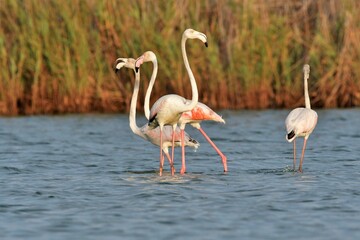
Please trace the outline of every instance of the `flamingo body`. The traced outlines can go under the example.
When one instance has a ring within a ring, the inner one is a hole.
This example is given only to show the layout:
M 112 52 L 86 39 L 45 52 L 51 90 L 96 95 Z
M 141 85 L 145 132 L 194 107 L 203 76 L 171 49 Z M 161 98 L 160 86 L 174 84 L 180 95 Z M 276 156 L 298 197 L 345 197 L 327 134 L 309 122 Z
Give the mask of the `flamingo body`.
M 160 129 L 159 127 L 152 129 L 147 125 L 149 124 L 145 124 L 144 126 L 140 128 L 142 135 L 138 135 L 141 137 L 147 140 L 155 145 L 160 146 Z M 164 152 L 168 152 L 168 148 L 172 146 L 172 127 L 170 126 L 164 126 L 162 134 L 163 134 L 163 143 L 162 148 Z M 185 133 L 185 145 L 191 147 L 195 149 L 197 149 L 200 145 L 195 139 L 191 138 L 189 134 Z M 175 131 L 175 147 L 180 147 L 181 145 L 181 138 L 180 129 L 178 126 Z
M 292 142 L 295 138 L 299 136 L 302 137 L 307 137 L 311 134 L 315 127 L 317 123 L 318 116 L 316 112 L 314 110 L 306 108 L 296 108 L 290 112 L 285 121 L 286 129 L 287 132 L 286 139 L 288 142 Z
M 178 95 L 174 94 L 169 94 L 163 96 L 156 101 L 152 107 L 150 111 L 149 125 L 154 128 L 155 127 L 163 125 L 176 125 L 179 120 L 181 116 L 182 112 L 179 112 L 177 109 L 181 108 L 187 105 L 187 103 L 188 103 L 186 99 Z
M 217 122 L 225 123 L 224 119 L 211 109 L 211 108 L 204 104 L 200 102 L 198 102 L 196 106 L 191 111 L 183 112 L 181 116 L 179 122 L 180 124 L 185 123 L 185 124 L 190 123 L 200 122 L 205 120 L 209 120 Z

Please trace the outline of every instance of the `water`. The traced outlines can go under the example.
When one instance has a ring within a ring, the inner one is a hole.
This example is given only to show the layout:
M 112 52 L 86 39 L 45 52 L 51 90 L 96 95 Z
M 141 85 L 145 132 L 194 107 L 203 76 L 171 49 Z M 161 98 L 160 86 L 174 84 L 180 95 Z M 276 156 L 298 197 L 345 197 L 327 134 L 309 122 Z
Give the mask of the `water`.
M 344 110 L 318 110 L 319 120 L 317 127 L 309 139 L 302 174 L 291 171 L 292 161 L 292 145 L 285 141 L 284 119 L 289 111 L 225 111 L 221 113 L 227 121 L 226 125 L 204 123 L 203 127 L 228 157 L 229 173 L 222 173 L 222 165 L 218 156 L 197 131 L 188 127 L 187 131 L 202 143 L 197 152 L 189 150 L 187 154 L 187 175 L 170 177 L 168 163 L 163 177 L 158 177 L 158 148 L 133 135 L 128 126 L 127 115 L 91 115 L 45 116 L 10 118 L 0 118 L 0 239 L 226 239 L 360 239 L 360 123 L 360 109 Z M 176 152 L 176 170 L 180 171 L 180 153 L 179 148 Z M 298 157 L 300 157 L 302 138 L 298 143 Z

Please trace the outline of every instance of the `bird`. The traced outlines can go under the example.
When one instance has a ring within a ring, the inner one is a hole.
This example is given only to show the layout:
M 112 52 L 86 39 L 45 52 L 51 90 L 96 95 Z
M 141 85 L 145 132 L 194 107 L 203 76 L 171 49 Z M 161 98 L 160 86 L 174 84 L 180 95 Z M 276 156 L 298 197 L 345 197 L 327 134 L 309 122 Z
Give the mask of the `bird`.
M 171 158 L 170 157 L 168 149 L 172 144 L 172 138 L 173 130 L 171 126 L 165 126 L 161 134 L 159 127 L 154 128 L 150 128 L 148 124 L 146 124 L 142 127 L 138 127 L 136 121 L 136 105 L 140 82 L 140 72 L 135 70 L 135 59 L 131 58 L 118 58 L 115 62 L 115 72 L 117 73 L 122 67 L 126 67 L 134 70 L 135 74 L 135 83 L 132 97 L 130 107 L 129 121 L 130 127 L 133 133 L 150 142 L 157 146 L 161 146 L 162 150 L 168 159 L 171 167 L 171 174 L 174 175 L 175 169 Z M 185 133 L 184 145 L 197 149 L 200 145 L 195 139 L 191 138 L 189 134 Z M 181 135 L 179 126 L 175 130 L 175 139 L 174 143 L 176 147 L 181 146 Z M 164 161 L 164 156 L 160 162 L 160 166 L 159 175 L 162 176 Z M 163 141 L 164 142 L 160 143 L 160 134 L 164 135 L 163 136 Z
M 174 133 L 182 113 L 188 111 L 192 110 L 196 105 L 198 101 L 198 91 L 196 81 L 194 76 L 192 72 L 186 55 L 185 44 L 188 39 L 199 39 L 204 43 L 207 48 L 208 44 L 207 41 L 207 37 L 205 34 L 192 29 L 186 29 L 182 36 L 181 44 L 184 62 L 189 75 L 192 91 L 192 100 L 188 101 L 184 98 L 180 96 L 175 94 L 171 94 L 165 95 L 160 98 L 155 102 L 150 110 L 149 122 L 149 126 L 152 128 L 159 126 L 162 133 L 164 126 L 169 125 L 173 127 Z M 135 66 L 136 70 L 138 70 L 140 66 L 144 61 L 144 57 L 143 55 L 136 59 Z M 174 143 L 172 146 L 172 161 L 174 161 Z M 181 130 L 181 138 L 185 137 L 184 136 L 183 130 Z M 162 152 L 160 149 L 160 161 L 162 157 Z M 161 144 L 163 140 L 161 136 L 160 140 Z M 173 134 L 173 142 L 174 140 L 175 134 Z
M 179 119 L 180 129 L 184 131 L 186 124 L 190 124 L 193 127 L 199 130 L 200 132 L 209 143 L 215 150 L 221 158 L 224 170 L 224 172 L 228 172 L 227 163 L 227 158 L 220 150 L 206 133 L 203 129 L 200 124 L 203 121 L 209 120 L 217 122 L 224 123 L 225 125 L 225 120 L 209 107 L 201 102 L 197 102 L 199 103 L 190 111 L 184 112 Z M 186 146 L 182 145 L 182 156 L 183 162 L 182 167 L 180 173 L 183 174 L 186 172 L 185 159 L 185 147 Z
M 294 172 L 296 169 L 296 137 L 304 137 L 304 141 L 302 151 L 302 153 L 299 165 L 298 172 L 302 172 L 302 167 L 305 151 L 307 140 L 315 128 L 318 120 L 318 116 L 316 112 L 311 109 L 310 100 L 308 90 L 308 80 L 310 72 L 310 66 L 306 63 L 303 68 L 304 76 L 304 86 L 305 104 L 305 108 L 296 108 L 291 111 L 288 115 L 285 121 L 286 131 L 287 132 L 286 137 L 287 142 L 293 142 L 293 164 Z
M 182 113 L 180 118 L 178 122 L 180 126 L 180 129 L 184 130 L 186 124 L 189 124 L 200 131 L 200 132 L 215 150 L 221 157 L 224 169 L 224 172 L 227 172 L 227 158 L 220 150 L 215 144 L 201 127 L 200 122 L 206 120 L 210 120 L 218 122 L 225 123 L 224 119 L 220 116 L 208 106 L 200 102 L 198 102 L 192 110 L 188 111 Z M 154 52 L 150 51 L 146 51 L 142 56 L 142 63 L 149 62 L 153 62 L 153 71 L 150 79 L 148 88 L 146 92 L 144 104 L 144 111 L 146 116 L 150 116 L 150 111 L 149 107 L 150 97 L 154 83 L 156 79 L 157 74 L 158 66 L 157 58 Z M 180 173 L 184 174 L 186 170 L 185 159 L 185 147 L 182 147 L 182 167 Z M 186 100 L 188 104 L 191 100 Z

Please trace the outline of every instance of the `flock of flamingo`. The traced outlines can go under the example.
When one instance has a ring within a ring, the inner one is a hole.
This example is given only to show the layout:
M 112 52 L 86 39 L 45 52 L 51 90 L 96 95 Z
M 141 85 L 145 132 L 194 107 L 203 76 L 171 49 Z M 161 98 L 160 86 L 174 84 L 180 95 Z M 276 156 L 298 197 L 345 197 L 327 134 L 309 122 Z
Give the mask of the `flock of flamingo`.
M 181 48 L 184 63 L 189 77 L 192 90 L 192 99 L 190 100 L 175 94 L 168 94 L 163 96 L 156 101 L 150 110 L 150 96 L 157 76 L 158 66 L 156 55 L 152 51 L 148 51 L 135 60 L 134 58 L 118 58 L 115 62 L 115 72 L 117 72 L 123 67 L 129 68 L 133 70 L 135 75 L 135 81 L 134 88 L 131 100 L 129 117 L 130 127 L 133 133 L 154 144 L 160 147 L 160 160 L 159 175 L 162 176 L 164 164 L 164 154 L 167 158 L 170 165 L 171 175 L 175 175 L 174 160 L 174 147 L 181 147 L 182 155 L 182 161 L 180 174 L 184 175 L 186 171 L 185 154 L 185 146 L 191 147 L 197 149 L 200 145 L 195 139 L 191 138 L 189 134 L 185 132 L 185 125 L 189 124 L 200 131 L 200 132 L 219 155 L 223 164 L 224 172 L 228 172 L 227 163 L 227 158 L 220 150 L 201 127 L 201 121 L 209 120 L 218 122 L 225 123 L 224 119 L 206 105 L 198 101 L 198 91 L 196 81 L 189 63 L 186 51 L 186 41 L 189 39 L 200 39 L 208 48 L 207 37 L 205 34 L 192 29 L 186 29 L 182 35 Z M 293 163 L 294 171 L 296 168 L 296 137 L 301 136 L 305 138 L 298 170 L 301 173 L 307 139 L 314 129 L 317 122 L 317 113 L 311 109 L 307 83 L 309 76 L 310 69 L 309 65 L 304 65 L 304 74 L 305 108 L 297 108 L 291 111 L 286 119 L 285 123 L 287 132 L 286 138 L 288 142 L 293 142 L 294 158 Z M 152 62 L 153 66 L 153 70 L 145 97 L 144 106 L 144 113 L 149 122 L 140 128 L 136 122 L 136 105 L 140 83 L 140 66 L 147 62 Z M 169 147 L 172 147 L 171 157 L 169 153 Z

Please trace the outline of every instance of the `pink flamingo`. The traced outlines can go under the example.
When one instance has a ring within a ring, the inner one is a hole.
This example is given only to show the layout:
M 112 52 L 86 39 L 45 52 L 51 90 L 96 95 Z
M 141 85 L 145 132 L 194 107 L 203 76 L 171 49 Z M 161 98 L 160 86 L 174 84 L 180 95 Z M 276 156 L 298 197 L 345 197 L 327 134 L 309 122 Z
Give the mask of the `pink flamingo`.
M 192 101 L 186 101 L 186 99 L 178 95 L 174 94 L 170 94 L 163 96 L 155 102 L 153 106 L 150 111 L 149 126 L 152 128 L 160 126 L 160 131 L 162 131 L 165 125 L 170 125 L 173 127 L 174 133 L 182 113 L 188 111 L 192 110 L 196 105 L 198 101 L 198 92 L 195 78 L 190 68 L 187 58 L 185 48 L 185 43 L 187 39 L 194 39 L 196 38 L 204 42 L 207 47 L 207 39 L 206 35 L 200 32 L 196 31 L 192 29 L 188 29 L 184 31 L 181 45 L 184 50 L 185 54 L 183 57 L 185 62 L 186 68 L 188 72 L 192 89 Z M 138 70 L 140 66 L 144 61 L 144 56 L 140 56 L 136 61 L 135 66 Z M 172 162 L 174 159 L 174 143 L 172 146 Z M 183 130 L 181 130 L 181 140 L 184 136 Z M 162 157 L 162 152 L 160 149 L 160 162 Z M 174 140 L 175 134 L 173 134 L 173 142 Z M 160 142 L 162 143 L 162 138 L 160 138 Z
M 224 172 L 228 172 L 227 165 L 227 158 L 220 150 L 201 127 L 200 123 L 205 120 L 209 120 L 218 122 L 225 123 L 224 119 L 215 112 L 208 106 L 200 102 L 199 101 L 193 110 L 182 113 L 180 120 L 179 119 L 180 128 L 183 132 L 185 128 L 186 124 L 189 124 L 200 131 L 200 132 L 219 155 L 221 158 L 224 170 Z M 186 170 L 185 161 L 185 145 L 182 145 L 182 167 L 180 173 L 184 174 Z
M 191 125 L 195 128 L 199 130 L 200 132 L 215 150 L 221 157 L 224 169 L 224 172 L 227 172 L 227 158 L 219 149 L 206 133 L 200 126 L 201 121 L 210 120 L 218 122 L 225 123 L 221 116 L 220 116 L 205 104 L 198 102 L 194 108 L 190 111 L 183 112 L 179 120 L 180 127 L 181 131 L 185 129 L 185 125 L 189 123 Z M 155 80 L 157 75 L 157 71 L 158 67 L 156 55 L 151 51 L 147 51 L 141 56 L 142 60 L 142 63 L 147 62 L 152 62 L 154 67 L 146 94 L 144 103 L 144 107 L 145 115 L 149 115 L 150 111 L 149 106 L 150 97 Z M 182 167 L 180 173 L 184 174 L 186 170 L 185 161 L 185 146 L 182 146 Z M 185 101 L 190 102 L 190 99 Z
M 160 142 L 160 127 L 151 128 L 146 124 L 140 128 L 137 126 L 136 119 L 136 105 L 140 82 L 140 73 L 135 71 L 135 60 L 131 58 L 118 58 L 115 63 L 115 73 L 123 67 L 126 67 L 134 70 L 135 74 L 135 83 L 132 97 L 130 107 L 129 121 L 131 130 L 133 131 L 133 133 L 154 144 L 158 146 L 162 146 L 161 148 L 164 153 L 168 159 L 171 167 L 171 172 L 173 176 L 175 171 L 172 160 L 169 154 L 168 149 L 172 144 L 172 135 L 173 131 L 171 126 L 165 126 L 162 132 L 163 138 L 163 143 Z M 185 134 L 184 143 L 185 145 L 196 149 L 199 147 L 199 143 L 195 140 L 190 137 L 186 132 Z M 181 135 L 180 128 L 177 127 L 175 131 L 175 141 L 174 143 L 176 147 L 182 146 L 181 141 Z M 160 177 L 162 174 L 164 161 L 163 157 L 160 162 Z
M 296 164 L 296 143 L 295 141 L 297 136 L 304 137 L 303 148 L 298 170 L 300 172 L 302 172 L 302 166 L 307 140 L 314 129 L 317 123 L 318 117 L 317 113 L 311 109 L 310 100 L 308 90 L 308 80 L 310 71 L 310 67 L 307 63 L 303 68 L 304 74 L 304 86 L 305 104 L 305 108 L 297 108 L 291 111 L 287 117 L 285 121 L 286 129 L 287 132 L 286 139 L 289 143 L 293 141 L 293 151 L 294 149 L 293 155 L 294 159 L 293 160 L 293 167 L 295 172 Z

